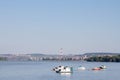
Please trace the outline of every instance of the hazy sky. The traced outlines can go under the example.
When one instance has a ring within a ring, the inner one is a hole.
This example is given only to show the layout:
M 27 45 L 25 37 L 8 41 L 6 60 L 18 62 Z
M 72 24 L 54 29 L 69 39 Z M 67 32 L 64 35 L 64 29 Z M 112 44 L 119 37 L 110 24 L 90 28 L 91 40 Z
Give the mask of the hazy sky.
M 58 54 L 60 48 L 63 48 L 63 53 L 66 54 L 79 54 L 89 52 L 115 52 L 120 53 L 120 0 L 0 0 L 0 54 L 7 53 L 39 53 L 54 54 Z

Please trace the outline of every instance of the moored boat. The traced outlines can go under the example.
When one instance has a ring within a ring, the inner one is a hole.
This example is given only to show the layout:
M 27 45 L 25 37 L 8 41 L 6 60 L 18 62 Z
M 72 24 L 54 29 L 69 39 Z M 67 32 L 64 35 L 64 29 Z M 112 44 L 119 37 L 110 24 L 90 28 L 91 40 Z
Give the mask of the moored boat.
M 106 66 L 102 65 L 100 67 L 96 67 L 91 70 L 101 70 L 106 69 Z
M 53 67 L 53 71 L 55 71 L 57 73 L 72 73 L 73 71 L 72 67 L 64 66 L 59 66 L 54 68 Z
M 85 70 L 86 68 L 82 66 L 80 66 L 79 65 L 78 70 Z
M 108 68 L 104 65 L 102 65 L 98 68 L 104 69 Z
M 97 67 L 96 67 L 91 70 L 101 70 L 101 68 Z

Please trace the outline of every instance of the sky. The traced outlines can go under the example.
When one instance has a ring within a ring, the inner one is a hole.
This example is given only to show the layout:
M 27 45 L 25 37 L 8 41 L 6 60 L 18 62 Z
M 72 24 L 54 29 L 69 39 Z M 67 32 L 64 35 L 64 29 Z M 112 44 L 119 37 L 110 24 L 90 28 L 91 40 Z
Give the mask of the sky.
M 59 54 L 59 50 L 63 47 L 63 53 L 61 54 L 80 54 L 92 52 L 105 52 L 120 53 L 120 0 L 0 0 L 0 54 L 19 54 L 36 53 L 55 54 Z

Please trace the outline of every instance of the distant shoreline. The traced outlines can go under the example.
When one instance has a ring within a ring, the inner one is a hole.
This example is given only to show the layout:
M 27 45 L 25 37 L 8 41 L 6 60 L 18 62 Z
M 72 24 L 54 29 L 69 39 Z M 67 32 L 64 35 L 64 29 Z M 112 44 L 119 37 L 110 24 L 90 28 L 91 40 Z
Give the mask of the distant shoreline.
M 0 54 L 0 61 L 80 61 L 95 62 L 120 62 L 120 54 L 116 53 L 84 53 L 86 54 L 76 55 L 52 55 L 38 54 Z

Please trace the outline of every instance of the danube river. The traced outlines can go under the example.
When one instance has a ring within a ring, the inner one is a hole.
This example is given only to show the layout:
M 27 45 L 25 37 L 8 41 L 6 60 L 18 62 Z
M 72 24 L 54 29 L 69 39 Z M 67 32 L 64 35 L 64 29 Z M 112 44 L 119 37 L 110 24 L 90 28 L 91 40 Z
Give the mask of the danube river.
M 72 61 L 48 61 L 32 62 L 2 62 L 1 60 L 0 65 L 0 80 L 120 80 L 120 63 L 115 63 L 107 62 L 109 63 L 99 62 L 88 62 Z M 73 73 L 69 74 L 59 74 L 52 71 L 52 68 L 60 65 L 68 66 L 72 66 L 73 68 Z M 92 71 L 91 69 L 94 67 L 101 66 L 99 65 L 103 65 L 107 66 L 107 69 L 98 71 Z M 85 69 L 87 70 L 81 71 L 76 68 L 81 65 L 87 68 Z

